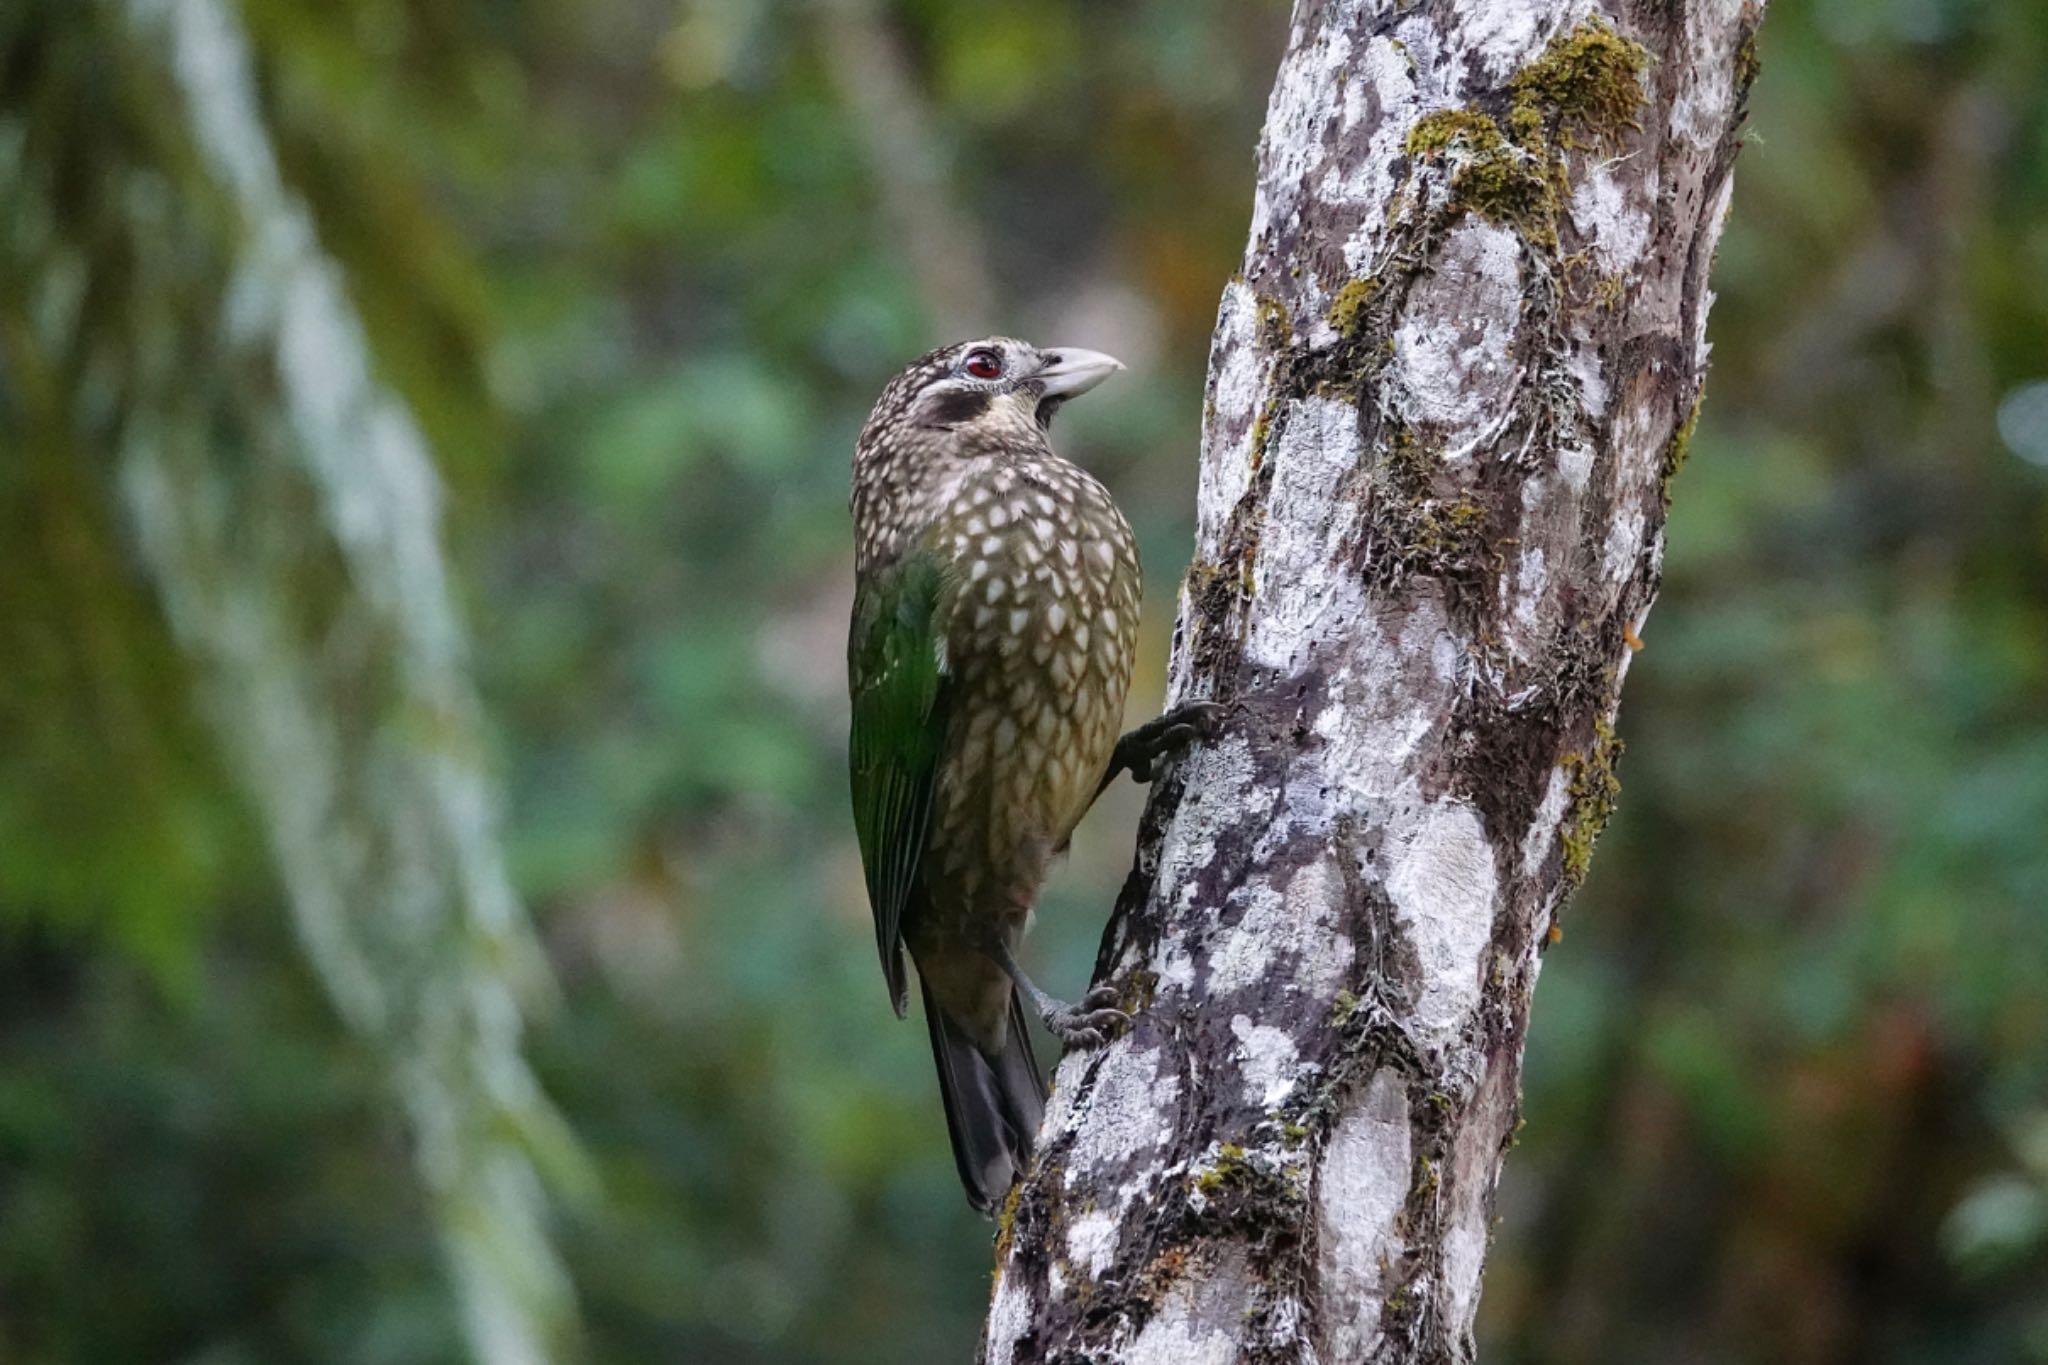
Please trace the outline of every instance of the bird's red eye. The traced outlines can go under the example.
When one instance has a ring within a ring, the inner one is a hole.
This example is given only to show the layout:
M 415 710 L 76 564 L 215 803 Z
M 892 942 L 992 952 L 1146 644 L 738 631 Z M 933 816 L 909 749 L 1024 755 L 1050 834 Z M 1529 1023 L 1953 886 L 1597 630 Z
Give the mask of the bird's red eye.
M 970 353 L 965 362 L 964 369 L 967 374 L 978 379 L 989 380 L 999 378 L 1004 370 L 1001 358 L 996 352 L 986 349 L 981 349 Z

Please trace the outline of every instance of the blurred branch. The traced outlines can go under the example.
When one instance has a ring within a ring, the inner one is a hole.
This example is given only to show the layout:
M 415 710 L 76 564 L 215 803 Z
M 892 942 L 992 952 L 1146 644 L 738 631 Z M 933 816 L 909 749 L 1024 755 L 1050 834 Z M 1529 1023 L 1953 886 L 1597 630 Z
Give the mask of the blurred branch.
M 935 340 L 966 339 L 994 330 L 994 288 L 982 265 L 987 255 L 976 224 L 953 204 L 948 190 L 947 158 L 935 130 L 935 119 L 900 44 L 871 0 L 815 0 L 824 42 L 824 59 L 866 151 L 870 172 L 878 187 L 885 216 L 906 257 L 905 266 L 920 295 Z
M 135 192 L 105 209 L 131 231 L 136 285 L 122 324 L 136 330 L 118 436 L 125 501 L 147 565 L 227 753 L 268 834 L 303 947 L 342 1016 L 376 1053 L 409 1121 L 418 1175 L 429 1193 L 476 1359 L 494 1365 L 534 1365 L 554 1359 L 575 1333 L 571 1286 L 550 1240 L 539 1162 L 574 1171 L 574 1147 L 522 1057 L 523 998 L 546 981 L 540 956 L 508 880 L 496 833 L 497 799 L 438 536 L 439 490 L 429 452 L 409 412 L 374 375 L 364 330 L 304 203 L 283 183 L 257 99 L 248 39 L 227 0 L 132 0 L 124 9 L 135 42 L 182 105 L 162 111 L 176 144 L 134 170 Z M 152 192 L 168 175 L 177 193 Z
M 1948 402 L 1934 427 L 1945 449 L 1963 439 L 1968 425 L 1984 425 L 1995 395 L 1981 362 L 1985 350 L 1970 306 L 1968 270 L 1969 227 L 1980 221 L 1990 188 L 1990 168 L 2010 134 L 2010 121 L 1981 78 L 1942 93 L 1938 106 L 1927 111 L 1929 136 L 1913 169 L 1884 211 L 1873 215 L 1861 240 L 1833 254 L 1837 264 L 1795 320 L 1773 344 L 1763 366 L 1774 400 L 1795 411 L 1830 389 L 1853 387 L 1872 348 L 1871 337 L 1907 321 L 1926 336 L 1934 382 Z

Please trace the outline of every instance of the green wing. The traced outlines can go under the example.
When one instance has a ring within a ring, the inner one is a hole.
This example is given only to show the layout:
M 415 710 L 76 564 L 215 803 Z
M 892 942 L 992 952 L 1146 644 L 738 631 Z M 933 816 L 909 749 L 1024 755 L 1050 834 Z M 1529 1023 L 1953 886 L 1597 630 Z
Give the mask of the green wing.
M 905 909 L 916 888 L 946 728 L 947 679 L 938 611 L 944 572 L 933 557 L 915 554 L 867 575 L 857 591 L 849 643 L 851 710 L 850 764 L 853 807 L 878 946 L 893 1005 L 900 1018 L 906 1010 L 907 996 L 899 933 Z

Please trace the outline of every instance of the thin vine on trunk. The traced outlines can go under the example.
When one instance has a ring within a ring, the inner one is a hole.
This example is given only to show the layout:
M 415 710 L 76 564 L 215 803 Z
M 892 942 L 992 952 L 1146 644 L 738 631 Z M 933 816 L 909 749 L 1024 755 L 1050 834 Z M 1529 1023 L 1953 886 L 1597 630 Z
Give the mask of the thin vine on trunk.
M 1027 1362 L 1468 1361 L 1497 1182 L 1518 1118 L 1521 1056 L 1541 958 L 1616 798 L 1618 694 L 1658 585 L 1669 482 L 1684 458 L 1705 371 L 1709 267 L 1727 209 L 1762 5 L 1744 0 L 1299 0 L 1264 127 L 1249 247 L 1222 300 L 1210 361 L 1196 555 L 1183 587 L 1168 704 L 1209 697 L 1232 703 L 1231 725 L 1156 785 L 1097 968 L 1139 1012 L 1126 1037 L 1062 1062 L 1037 1165 L 1006 1213 L 983 1357 L 991 1365 Z

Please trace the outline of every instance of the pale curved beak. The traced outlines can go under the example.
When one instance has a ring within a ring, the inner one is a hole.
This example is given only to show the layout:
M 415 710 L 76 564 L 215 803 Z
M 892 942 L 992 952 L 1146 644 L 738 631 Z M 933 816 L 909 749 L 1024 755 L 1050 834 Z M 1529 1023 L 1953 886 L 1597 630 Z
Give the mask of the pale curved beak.
M 1074 347 L 1051 347 L 1041 351 L 1045 363 L 1034 377 L 1047 398 L 1069 399 L 1089 391 L 1112 374 L 1126 368 L 1121 361 L 1103 353 Z

